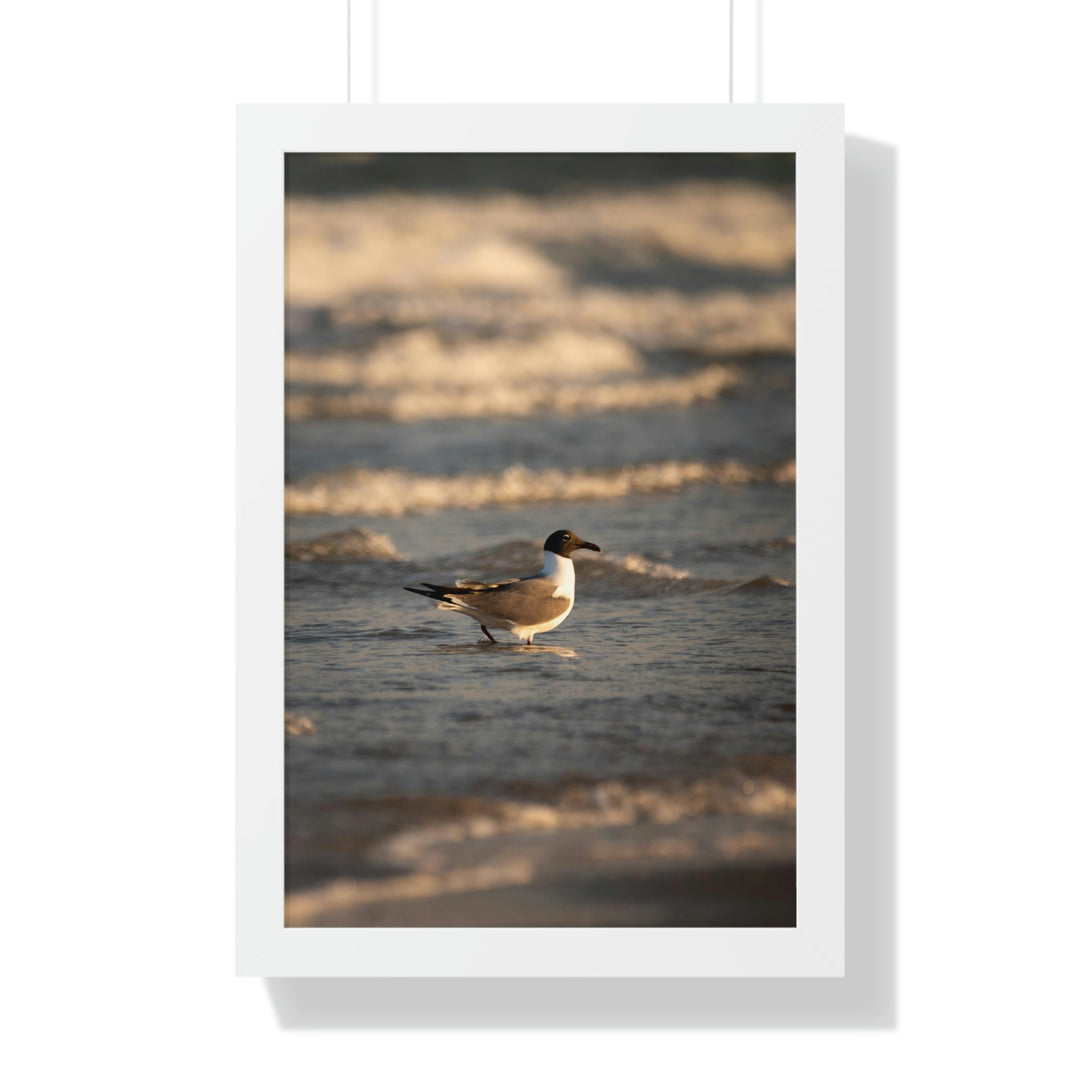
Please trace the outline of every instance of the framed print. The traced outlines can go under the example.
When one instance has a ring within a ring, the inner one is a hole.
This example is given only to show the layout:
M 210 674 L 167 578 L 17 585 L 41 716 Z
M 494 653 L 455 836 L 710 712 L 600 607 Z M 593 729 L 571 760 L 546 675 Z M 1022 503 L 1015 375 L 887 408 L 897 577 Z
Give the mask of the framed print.
M 265 976 L 838 976 L 844 974 L 843 749 L 843 116 L 839 106 L 348 106 L 242 106 L 238 111 L 238 435 L 237 972 Z

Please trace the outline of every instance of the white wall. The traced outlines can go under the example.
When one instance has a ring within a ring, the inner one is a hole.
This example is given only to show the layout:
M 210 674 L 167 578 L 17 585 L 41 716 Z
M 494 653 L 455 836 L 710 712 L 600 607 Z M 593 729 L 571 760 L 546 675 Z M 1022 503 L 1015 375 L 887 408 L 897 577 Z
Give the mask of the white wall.
M 765 100 L 846 100 L 850 130 L 897 146 L 899 167 L 899 278 L 900 1030 L 894 1045 L 837 1051 L 846 1058 L 878 1056 L 885 1072 L 1035 1071 L 1061 1058 L 1070 990 L 1067 955 L 1075 955 L 1074 867 L 1068 865 L 1077 744 L 1075 690 L 1066 682 L 1075 668 L 1077 591 L 1069 550 L 1075 526 L 1075 405 L 1077 393 L 1077 248 L 1075 8 L 1066 4 L 764 2 Z
M 1060 1072 L 1072 1045 L 1076 930 L 1072 883 L 1076 735 L 1074 558 L 1077 232 L 1074 105 L 1076 20 L 1073 4 L 762 0 L 764 101 L 847 101 L 850 130 L 898 147 L 900 187 L 899 537 L 900 615 L 899 1017 L 896 1030 L 625 1032 L 280 1032 L 262 983 L 231 977 L 232 102 L 344 100 L 344 0 L 199 0 L 184 5 L 65 0 L 7 10 L 3 40 L 5 320 L 3 561 L 7 647 L 4 910 L 7 1053 L 21 1059 L 15 1075 L 70 1076 L 96 1066 L 114 1076 L 571 1075 L 655 1074 L 889 1076 Z M 490 40 L 486 23 L 463 20 L 465 42 L 441 14 L 437 50 L 426 44 L 424 94 L 435 94 L 438 58 L 470 66 L 449 95 L 482 92 L 474 67 L 493 57 L 490 101 L 512 76 L 512 100 L 566 100 L 559 88 L 597 86 L 593 100 L 726 99 L 726 68 L 709 69 L 705 41 L 724 57 L 723 3 L 583 3 L 552 28 L 551 5 L 516 5 L 525 31 Z M 579 68 L 620 49 L 606 81 L 549 56 L 565 36 L 589 33 L 595 45 L 570 50 Z M 387 54 L 381 75 L 387 98 L 414 92 Z

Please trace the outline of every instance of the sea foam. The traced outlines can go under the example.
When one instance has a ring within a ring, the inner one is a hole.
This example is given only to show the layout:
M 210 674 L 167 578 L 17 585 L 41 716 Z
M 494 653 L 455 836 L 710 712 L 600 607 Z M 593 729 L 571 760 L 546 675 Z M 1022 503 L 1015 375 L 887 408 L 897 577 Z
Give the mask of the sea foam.
M 722 357 L 759 352 L 793 352 L 795 347 L 796 290 L 785 286 L 756 294 L 726 288 L 702 293 L 682 293 L 667 289 L 620 289 L 597 285 L 551 294 L 511 295 L 429 291 L 413 293 L 371 291 L 349 298 L 329 307 L 334 324 L 344 330 L 371 332 L 389 327 L 409 328 L 419 324 L 467 327 L 472 334 L 519 335 L 541 334 L 552 325 L 582 334 L 610 334 L 640 349 L 680 350 L 703 356 Z
M 383 192 L 332 200 L 290 197 L 286 209 L 286 235 L 289 257 L 286 286 L 289 303 L 322 303 L 377 289 L 400 291 L 492 291 L 503 294 L 554 293 L 567 287 L 577 267 L 600 254 L 619 265 L 643 268 L 675 259 L 696 266 L 733 267 L 759 271 L 786 271 L 795 255 L 795 200 L 756 185 L 737 182 L 678 182 L 637 189 L 576 192 L 558 195 L 493 194 L 487 197 L 421 192 Z
M 636 864 L 715 865 L 717 860 L 748 865 L 790 860 L 794 855 L 794 814 L 796 799 L 793 778 L 749 774 L 733 767 L 714 777 L 691 781 L 570 783 L 544 801 L 462 799 L 460 814 L 439 799 L 437 819 L 400 830 L 373 845 L 366 856 L 383 871 L 379 877 L 365 880 L 343 878 L 285 897 L 285 918 L 288 926 L 329 924 L 361 905 L 525 885 L 542 877 Z
M 743 485 L 753 483 L 794 483 L 795 461 L 769 466 L 750 465 L 738 462 L 667 461 L 620 467 L 616 469 L 534 470 L 518 463 L 495 473 L 471 473 L 446 476 L 391 470 L 343 469 L 287 484 L 285 490 L 285 509 L 288 514 L 399 516 L 404 514 L 453 508 L 473 509 L 499 505 L 610 499 L 636 494 L 674 491 L 691 484 Z
M 310 540 L 295 541 L 286 545 L 285 552 L 287 557 L 301 561 L 353 561 L 386 560 L 395 561 L 401 559 L 391 539 L 386 535 L 361 528 L 355 528 L 329 534 Z
M 450 385 L 433 385 L 392 390 L 362 390 L 329 394 L 288 393 L 285 405 L 286 416 L 293 420 L 333 417 L 384 418 L 404 423 L 435 419 L 527 416 L 538 413 L 573 414 L 689 405 L 714 399 L 722 392 L 738 384 L 741 379 L 733 369 L 720 365 L 712 365 L 687 375 L 592 382 L 555 381 L 549 376 L 529 382 L 518 379 Z
M 638 351 L 615 336 L 599 332 L 557 329 L 526 337 L 504 336 L 450 342 L 428 327 L 386 335 L 365 353 L 334 353 L 327 355 L 288 354 L 285 361 L 286 382 L 380 390 L 440 386 L 479 387 L 495 381 L 517 383 L 544 380 L 563 382 L 589 381 L 612 375 L 641 374 L 645 365 Z

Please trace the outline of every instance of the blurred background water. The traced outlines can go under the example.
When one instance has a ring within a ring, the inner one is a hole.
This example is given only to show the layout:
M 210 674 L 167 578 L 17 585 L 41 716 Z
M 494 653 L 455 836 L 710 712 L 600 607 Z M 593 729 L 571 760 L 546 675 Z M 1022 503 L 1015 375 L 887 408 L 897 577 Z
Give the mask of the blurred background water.
M 795 824 L 795 209 L 793 155 L 291 155 L 286 168 L 286 921 L 296 925 L 793 925 Z M 563 527 L 599 544 L 604 554 L 577 553 L 577 602 L 569 619 L 530 648 L 497 631 L 499 645 L 484 644 L 477 625 L 401 590 L 421 580 L 523 576 L 540 568 L 542 538 Z

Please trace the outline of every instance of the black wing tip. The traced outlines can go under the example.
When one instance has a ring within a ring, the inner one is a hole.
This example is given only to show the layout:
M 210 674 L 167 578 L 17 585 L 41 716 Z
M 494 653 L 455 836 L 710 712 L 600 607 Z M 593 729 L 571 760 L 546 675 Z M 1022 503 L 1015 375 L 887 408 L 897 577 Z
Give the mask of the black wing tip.
M 425 589 L 419 589 L 412 587 L 404 586 L 403 589 L 431 599 L 439 599 L 438 594 L 430 592 Z

